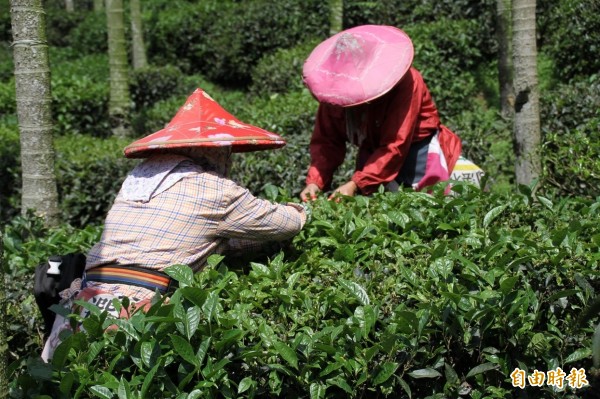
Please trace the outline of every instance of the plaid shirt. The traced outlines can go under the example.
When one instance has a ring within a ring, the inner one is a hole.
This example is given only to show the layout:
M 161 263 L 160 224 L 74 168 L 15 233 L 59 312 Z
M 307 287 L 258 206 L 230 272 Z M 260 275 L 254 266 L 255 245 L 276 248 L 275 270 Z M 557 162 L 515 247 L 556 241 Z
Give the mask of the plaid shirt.
M 147 202 L 126 200 L 119 194 L 107 216 L 101 240 L 88 253 L 86 269 L 104 265 L 133 265 L 159 270 L 174 264 L 187 264 L 196 272 L 203 267 L 208 256 L 231 250 L 255 248 L 259 242 L 285 240 L 291 238 L 301 230 L 306 220 L 304 208 L 297 204 L 274 204 L 268 201 L 256 198 L 247 190 L 213 172 L 206 172 L 199 168 L 197 172 L 188 174 L 168 189 L 153 197 Z M 124 295 L 136 300 L 147 299 L 153 292 L 139 287 L 110 284 L 88 281 L 87 285 L 105 290 L 120 296 Z

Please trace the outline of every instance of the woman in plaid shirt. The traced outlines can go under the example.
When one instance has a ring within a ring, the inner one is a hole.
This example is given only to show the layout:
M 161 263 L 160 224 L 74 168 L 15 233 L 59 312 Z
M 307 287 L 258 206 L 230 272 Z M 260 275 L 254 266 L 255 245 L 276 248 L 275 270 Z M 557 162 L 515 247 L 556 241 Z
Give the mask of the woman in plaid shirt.
M 166 293 L 171 279 L 161 270 L 173 264 L 187 264 L 195 271 L 200 271 L 211 254 L 254 252 L 266 241 L 280 241 L 290 239 L 301 230 L 306 221 L 306 214 L 303 206 L 294 203 L 276 204 L 255 197 L 246 189 L 227 178 L 232 153 L 282 147 L 286 143 L 280 136 L 241 122 L 223 109 L 204 91 L 197 89 L 165 128 L 126 147 L 125 156 L 135 158 L 148 158 L 129 173 L 107 216 L 101 239 L 88 253 L 84 278 L 73 282 L 71 289 L 62 292 L 63 305 L 75 311 L 82 311 L 73 307 L 74 299 L 83 299 L 95 304 L 116 316 L 120 316 L 112 305 L 112 298 L 128 297 L 138 308 L 147 305 L 157 290 Z M 47 362 L 60 342 L 59 333 L 70 326 L 68 321 L 58 315 L 42 355 Z

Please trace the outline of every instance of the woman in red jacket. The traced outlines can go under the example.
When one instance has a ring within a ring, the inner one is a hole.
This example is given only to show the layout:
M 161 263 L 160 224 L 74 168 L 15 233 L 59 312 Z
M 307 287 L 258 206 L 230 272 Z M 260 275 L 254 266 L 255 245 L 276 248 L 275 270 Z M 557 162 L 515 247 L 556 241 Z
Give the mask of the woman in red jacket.
M 440 122 L 436 107 L 420 73 L 411 66 L 414 52 L 411 40 L 402 30 L 390 26 L 366 25 L 349 29 L 333 36 L 317 46 L 306 61 L 303 72 L 305 84 L 320 103 L 310 145 L 311 163 L 306 180 L 306 187 L 301 193 L 302 200 L 315 199 L 318 193 L 329 188 L 334 172 L 344 160 L 347 142 L 359 147 L 356 168 L 351 180 L 335 189 L 330 198 L 339 194 L 352 196 L 359 192 L 367 195 L 376 191 L 381 184 L 392 192 L 402 185 L 419 189 L 448 179 L 461 151 L 461 140 Z

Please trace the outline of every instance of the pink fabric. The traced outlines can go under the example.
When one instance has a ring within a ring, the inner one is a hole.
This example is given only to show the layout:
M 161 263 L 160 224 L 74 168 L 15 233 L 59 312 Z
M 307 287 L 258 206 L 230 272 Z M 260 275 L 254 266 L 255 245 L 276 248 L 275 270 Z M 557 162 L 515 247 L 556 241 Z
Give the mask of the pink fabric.
M 425 170 L 425 174 L 421 180 L 414 186 L 415 190 L 421 190 L 426 187 L 431 186 L 441 181 L 445 181 L 449 179 L 449 174 L 446 159 L 440 145 L 437 133 L 432 139 L 429 145 L 426 165 Z
M 412 63 L 414 52 L 411 40 L 405 32 L 392 26 L 374 25 L 365 25 L 352 28 L 334 35 L 317 46 L 312 52 L 305 63 L 303 69 L 304 82 L 318 101 L 340 106 L 349 106 L 361 104 L 372 100 L 391 90 L 404 75 Z

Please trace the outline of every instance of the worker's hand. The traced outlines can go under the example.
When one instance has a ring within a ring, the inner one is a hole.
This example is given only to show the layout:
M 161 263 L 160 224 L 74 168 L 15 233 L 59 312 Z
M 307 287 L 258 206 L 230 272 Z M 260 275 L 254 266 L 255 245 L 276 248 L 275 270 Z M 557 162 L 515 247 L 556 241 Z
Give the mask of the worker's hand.
M 315 184 L 313 183 L 308 183 L 304 189 L 300 194 L 300 196 L 301 200 L 305 202 L 311 200 L 309 201 L 313 201 L 317 199 L 317 194 L 321 191 L 319 187 Z
M 355 195 L 358 188 L 355 182 L 353 181 L 349 181 L 336 189 L 329 197 L 328 199 L 330 200 L 340 196 L 353 196 Z M 339 200 L 339 198 L 336 199 Z

